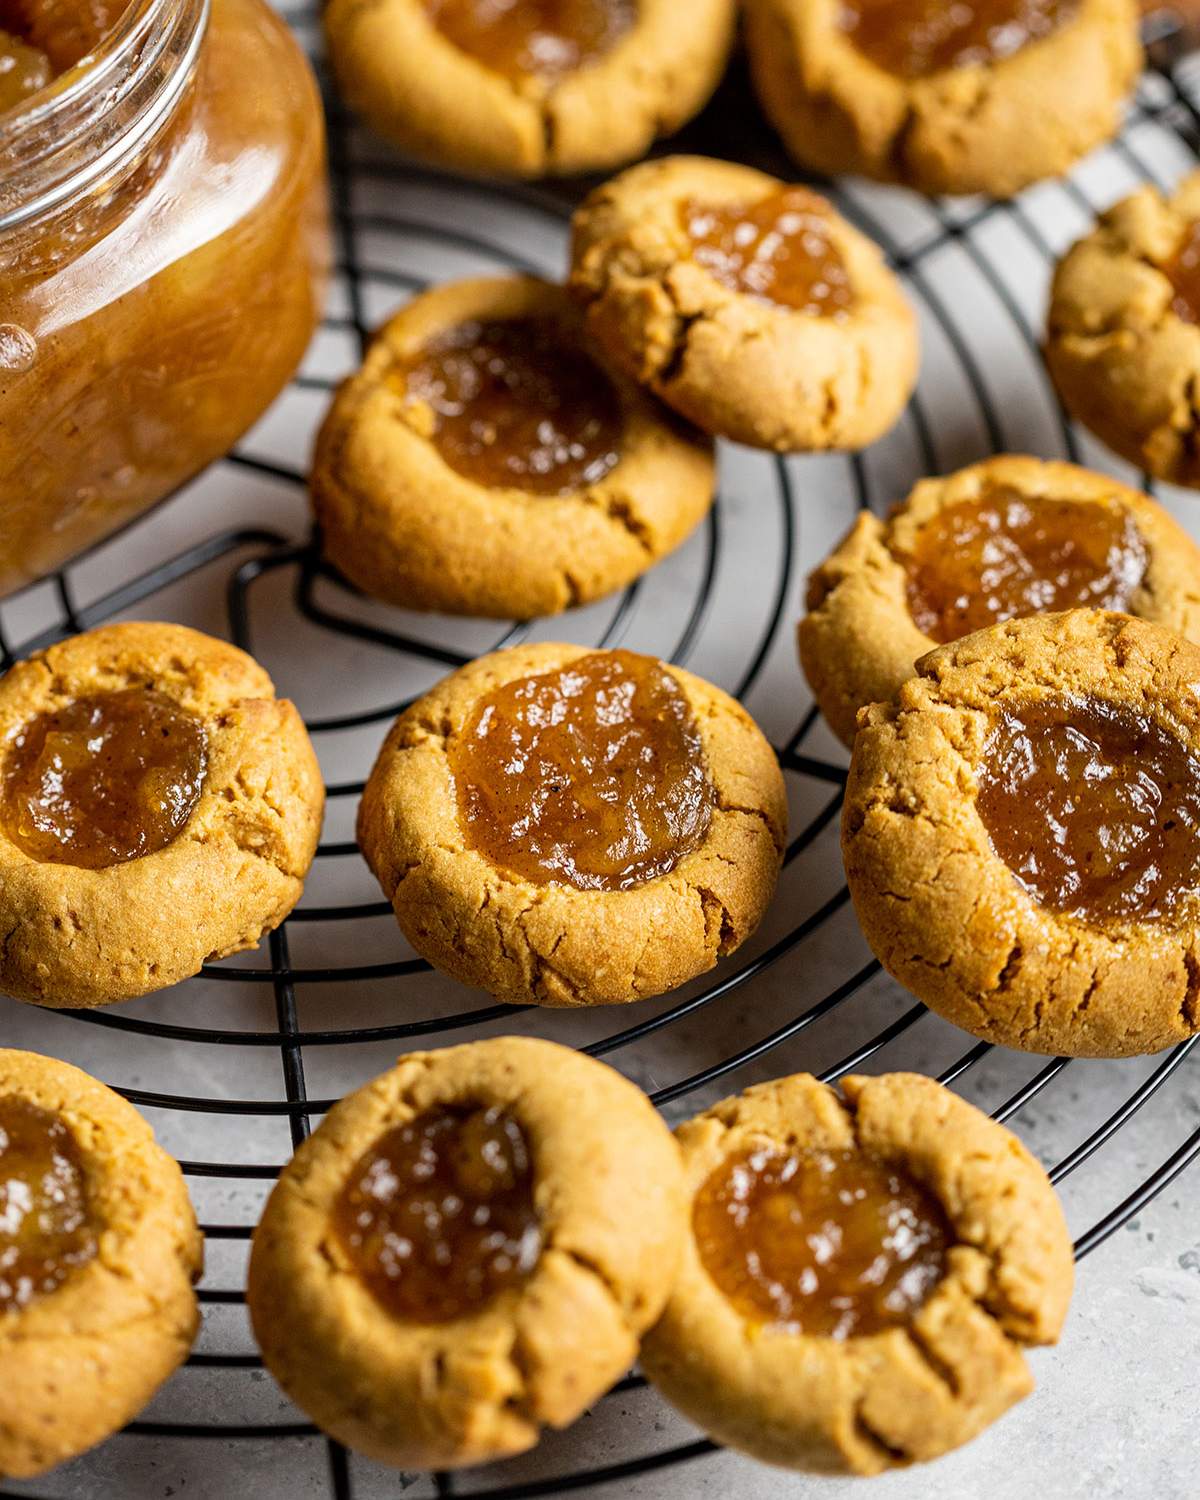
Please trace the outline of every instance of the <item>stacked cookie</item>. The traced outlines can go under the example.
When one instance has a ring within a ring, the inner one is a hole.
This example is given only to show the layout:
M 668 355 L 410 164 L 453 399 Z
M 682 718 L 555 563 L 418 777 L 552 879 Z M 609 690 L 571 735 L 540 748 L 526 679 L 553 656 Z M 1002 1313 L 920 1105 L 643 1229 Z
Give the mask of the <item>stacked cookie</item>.
M 633 581 L 687 538 L 711 506 L 715 481 L 713 436 L 780 451 L 856 449 L 882 435 L 900 416 L 917 376 L 918 348 L 914 314 L 877 248 L 818 196 L 745 167 L 699 158 L 670 158 L 638 167 L 596 191 L 575 214 L 569 289 L 525 277 L 451 283 L 428 292 L 401 309 L 374 338 L 360 370 L 344 383 L 320 431 L 310 484 L 326 556 L 357 588 L 395 605 L 470 615 L 529 618 L 588 603 Z
M 1194 936 L 1200 864 L 1200 747 L 1194 691 L 1200 666 L 1200 551 L 1157 504 L 1108 478 L 1067 465 L 1006 456 L 921 485 L 885 522 L 867 514 L 812 577 L 799 639 L 806 675 L 832 727 L 854 748 L 842 821 L 846 875 L 865 934 L 884 966 L 932 1008 L 983 1039 L 1037 1052 L 1113 1057 L 1157 1051 L 1200 1030 L 1195 994 Z

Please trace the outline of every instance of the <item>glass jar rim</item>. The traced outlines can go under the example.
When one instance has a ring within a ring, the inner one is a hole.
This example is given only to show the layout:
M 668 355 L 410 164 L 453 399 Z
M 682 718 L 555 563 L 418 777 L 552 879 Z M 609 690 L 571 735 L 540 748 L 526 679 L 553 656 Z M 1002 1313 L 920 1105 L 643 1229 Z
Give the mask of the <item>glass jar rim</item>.
M 211 0 L 132 0 L 93 52 L 4 117 L 0 143 L 0 233 L 30 224 L 113 178 L 153 138 L 175 110 L 189 82 L 207 26 Z

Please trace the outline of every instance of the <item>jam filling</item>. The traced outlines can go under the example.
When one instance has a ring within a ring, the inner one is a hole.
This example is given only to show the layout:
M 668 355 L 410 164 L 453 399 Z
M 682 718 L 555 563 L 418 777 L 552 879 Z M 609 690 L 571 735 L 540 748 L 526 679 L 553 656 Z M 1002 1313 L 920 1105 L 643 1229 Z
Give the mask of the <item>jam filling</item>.
M 200 797 L 207 766 L 206 734 L 201 720 L 156 691 L 137 688 L 82 698 L 32 720 L 11 740 L 4 774 L 3 819 L 8 837 L 35 860 L 98 870 L 148 855 L 169 845 L 186 825 Z
M 1059 699 L 1023 703 L 1004 712 L 990 733 L 978 775 L 978 810 L 995 850 L 1020 883 L 1043 907 L 1092 921 L 1153 919 L 1171 915 L 1200 879 L 1200 766 L 1177 737 L 1135 710 L 1094 699 Z
M 85 1172 L 78 1147 L 67 1125 L 55 1115 L 17 1096 L 0 1096 L 0 1314 L 23 1308 L 37 1298 L 54 1292 L 75 1269 L 93 1258 L 97 1250 L 96 1230 L 90 1215 Z
M 841 0 L 840 25 L 857 51 L 885 71 L 904 78 L 920 78 L 952 69 L 997 62 L 1054 33 L 1076 14 L 1080 0 L 956 0 L 952 5 L 940 0 Z
M 1194 221 L 1187 228 L 1176 254 L 1161 268 L 1173 287 L 1172 312 L 1184 321 L 1193 324 L 1200 324 L 1200 221 Z
M 501 1108 L 437 1108 L 385 1133 L 355 1164 L 334 1208 L 333 1223 L 339 1241 L 372 1294 L 393 1316 L 424 1324 L 446 1323 L 474 1312 L 501 1291 L 525 1281 L 538 1263 L 543 1241 L 533 1200 L 533 1171 L 526 1137 L 516 1120 Z
M 13 108 L 88 55 L 115 23 L 124 8 L 124 0 L 5 0 L 0 0 L 0 114 Z
M 424 0 L 426 12 L 439 31 L 456 47 L 515 83 L 532 76 L 552 83 L 598 62 L 636 24 L 637 0 Z
M 856 301 L 844 262 L 832 239 L 828 205 L 819 197 L 802 188 L 788 186 L 750 205 L 714 206 L 687 199 L 680 207 L 681 222 L 692 244 L 692 258 L 723 285 L 735 291 L 812 316 L 843 316 Z
M 857 1151 L 790 1151 L 756 1147 L 723 1160 L 700 1189 L 693 1208 L 693 1230 L 703 1266 L 730 1303 L 748 1322 L 783 1331 L 841 1340 L 874 1334 L 908 1323 L 942 1277 L 953 1232 L 938 1202 L 897 1168 Z
M 656 660 L 624 651 L 590 654 L 559 670 L 505 684 L 483 698 L 449 749 L 461 820 L 469 845 L 501 867 L 537 884 L 565 883 L 581 890 L 624 890 L 667 873 L 705 840 L 715 799 L 699 734 L 686 698 L 674 678 Z
M 518 321 L 467 322 L 434 339 L 396 373 L 408 405 L 426 408 L 432 415 L 431 441 L 447 465 L 475 483 L 488 487 L 513 488 L 544 496 L 565 495 L 599 482 L 620 460 L 623 424 L 618 395 L 607 377 L 583 351 L 570 347 L 550 319 Z
M 1131 516 L 1115 505 L 1026 496 L 1008 486 L 998 486 L 980 497 L 945 507 L 921 529 L 912 552 L 895 554 L 906 570 L 908 606 L 916 626 L 937 642 L 952 642 L 971 632 L 1013 618 L 1078 607 L 1126 611 L 1146 572 L 1146 547 Z

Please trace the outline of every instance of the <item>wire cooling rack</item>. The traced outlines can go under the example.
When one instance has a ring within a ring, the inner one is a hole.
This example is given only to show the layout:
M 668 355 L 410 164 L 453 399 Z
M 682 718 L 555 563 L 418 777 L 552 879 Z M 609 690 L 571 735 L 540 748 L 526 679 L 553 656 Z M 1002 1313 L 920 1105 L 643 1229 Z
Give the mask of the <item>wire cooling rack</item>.
M 884 246 L 922 316 L 926 369 L 898 431 L 863 456 L 785 460 L 734 450 L 723 453 L 721 494 L 707 523 L 683 550 L 619 597 L 555 621 L 494 626 L 405 615 L 362 600 L 322 566 L 307 529 L 303 472 L 312 431 L 338 378 L 352 369 L 368 329 L 404 298 L 447 276 L 514 270 L 561 275 L 571 194 L 532 188 L 491 189 L 402 164 L 353 128 L 329 99 L 338 269 L 331 305 L 304 368 L 273 412 L 230 457 L 145 522 L 0 609 L 0 666 L 65 635 L 120 616 L 182 618 L 254 650 L 304 711 L 330 785 L 327 829 L 302 905 L 254 954 L 208 966 L 200 977 L 159 996 L 97 1013 L 47 1013 L 0 1000 L 0 1036 L 87 1065 L 144 1110 L 186 1171 L 208 1238 L 204 1328 L 196 1352 L 143 1418 L 101 1450 L 45 1479 L 0 1492 L 24 1497 L 283 1494 L 363 1500 L 396 1492 L 512 1500 L 622 1482 L 711 1453 L 709 1442 L 672 1426 L 635 1374 L 590 1419 L 525 1459 L 473 1474 L 398 1477 L 354 1458 L 291 1409 L 263 1372 L 246 1327 L 242 1284 L 250 1231 L 278 1169 L 335 1099 L 383 1069 L 399 1051 L 517 1030 L 566 1040 L 628 1072 L 673 1120 L 762 1078 L 807 1068 L 832 1082 L 853 1069 L 922 1068 L 1029 1137 L 1064 1194 L 1081 1258 L 1099 1246 L 1200 1154 L 1200 1128 L 1189 1132 L 1182 1111 L 1146 1109 L 1188 1064 L 1192 1041 L 1154 1059 L 1107 1064 L 1031 1058 L 972 1043 L 882 977 L 854 927 L 835 845 L 846 759 L 820 723 L 795 666 L 792 632 L 807 572 L 863 507 L 885 508 L 918 478 L 1006 449 L 1079 459 L 1133 479 L 1062 417 L 1036 351 L 1046 284 L 1053 261 L 1105 205 L 1146 179 L 1167 187 L 1196 162 L 1198 72 L 1185 63 L 1146 74 L 1123 136 L 1063 182 L 1039 187 L 1016 202 L 927 203 L 896 190 L 847 184 L 831 190 L 842 210 Z M 557 636 L 608 647 L 622 642 L 698 669 L 745 700 L 778 745 L 794 819 L 780 893 L 760 935 L 703 982 L 632 1010 L 567 1015 L 492 1005 L 431 971 L 406 948 L 356 851 L 352 817 L 367 769 L 393 715 L 444 672 L 502 644 Z M 682 147 L 732 156 L 787 174 L 737 68 Z M 1093 1156 L 1151 1116 L 1132 1178 Z M 1160 497 L 1188 523 L 1197 501 L 1167 492 Z M 316 30 L 308 9 L 288 16 L 309 44 Z

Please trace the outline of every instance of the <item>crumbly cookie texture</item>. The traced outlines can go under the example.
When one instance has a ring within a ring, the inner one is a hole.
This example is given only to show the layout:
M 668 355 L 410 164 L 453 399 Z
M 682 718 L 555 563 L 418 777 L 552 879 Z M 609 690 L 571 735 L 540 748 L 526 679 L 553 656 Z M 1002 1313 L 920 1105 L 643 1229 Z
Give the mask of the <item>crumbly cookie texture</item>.
M 864 511 L 841 543 L 809 578 L 806 614 L 798 629 L 799 652 L 806 678 L 829 725 L 846 745 L 853 745 L 860 710 L 872 703 L 890 701 L 915 670 L 914 663 L 938 644 L 916 626 L 908 607 L 906 570 L 896 554 L 909 552 L 922 529 L 950 506 L 979 499 L 991 489 L 1005 486 L 1025 496 L 1118 507 L 1132 517 L 1147 553 L 1144 581 L 1130 601 L 1130 612 L 1193 640 L 1200 640 L 1200 548 L 1160 505 L 1113 479 L 1070 464 L 1006 455 L 973 465 L 947 477 L 923 480 L 885 521 Z
M 839 318 L 812 316 L 730 289 L 694 260 L 679 208 L 689 199 L 713 206 L 752 204 L 783 188 L 784 183 L 746 166 L 700 157 L 671 157 L 639 164 L 596 190 L 575 213 L 570 286 L 586 309 L 587 327 L 614 361 L 705 431 L 760 448 L 783 451 L 861 448 L 885 433 L 899 417 L 915 383 L 920 355 L 915 316 L 877 246 L 829 208 L 830 240 L 845 264 L 857 300 Z
M 69 639 L 14 666 L 0 682 L 0 744 L 5 744 L 31 719 L 83 696 L 148 686 L 202 719 L 207 735 L 207 772 L 199 801 L 188 823 L 167 847 L 138 859 L 96 870 L 34 860 L 0 831 L 0 989 L 15 998 L 51 1007 L 96 1007 L 162 989 L 198 972 L 204 962 L 253 947 L 288 915 L 298 900 L 318 841 L 324 794 L 315 754 L 294 704 L 275 698 L 270 678 L 249 656 L 228 644 L 174 624 L 134 622 L 111 625 Z
M 1157 625 L 1096 610 L 1011 620 L 926 655 L 892 703 L 872 705 L 860 717 L 843 812 L 842 843 L 848 883 L 866 939 L 888 971 L 944 1017 L 985 1040 L 1037 1053 L 1114 1057 L 1151 1053 L 1188 1038 L 1200 1027 L 1200 964 L 1194 919 L 1096 924 L 1045 909 L 1023 888 L 996 853 L 975 805 L 978 769 L 993 717 L 1009 703 L 1073 695 L 1092 696 L 1148 714 L 1200 755 L 1200 649 Z
M 1051 293 L 1045 354 L 1049 370 L 1067 410 L 1121 456 L 1161 479 L 1200 488 L 1200 329 L 1172 312 L 1173 287 L 1160 268 L 1173 257 L 1193 222 L 1200 218 L 1200 174 L 1193 174 L 1168 198 L 1151 186 L 1139 190 L 1104 213 L 1097 226 L 1068 252 L 1056 270 Z
M 797 162 L 830 174 L 855 173 L 885 181 L 897 181 L 931 194 L 985 193 L 1007 198 L 1037 180 L 1057 176 L 1118 131 L 1125 99 L 1141 67 L 1137 0 L 1081 0 L 1072 18 L 1048 36 L 999 61 L 908 79 L 890 74 L 858 52 L 838 24 L 839 0 L 746 0 L 746 35 L 752 73 L 762 105 Z
M 404 1467 L 453 1467 L 497 1459 L 532 1447 L 545 1427 L 567 1426 L 620 1377 L 636 1356 L 639 1336 L 658 1316 L 670 1291 L 684 1235 L 685 1197 L 678 1148 L 643 1093 L 614 1071 L 570 1049 L 530 1038 L 500 1038 L 403 1058 L 392 1070 L 341 1102 L 284 1171 L 254 1236 L 248 1287 L 249 1309 L 265 1361 L 286 1391 L 324 1430 L 371 1458 Z M 533 1198 L 542 1233 L 541 1257 L 526 1283 L 502 1291 L 473 1313 L 444 1324 L 413 1324 L 386 1313 L 361 1281 L 331 1229 L 330 1212 L 352 1165 L 384 1131 L 436 1106 L 493 1105 L 509 1110 L 528 1138 L 534 1173 Z
M 379 331 L 359 372 L 344 383 L 319 433 L 311 480 L 312 498 L 327 555 L 348 578 L 372 596 L 406 607 L 480 616 L 533 618 L 594 600 L 630 583 L 683 541 L 710 509 L 716 482 L 712 443 L 675 419 L 619 375 L 607 370 L 620 402 L 623 424 L 621 459 L 604 477 L 578 492 L 556 497 L 482 486 L 451 469 L 428 440 L 419 409 L 408 407 L 390 372 L 433 337 L 467 321 L 546 317 L 561 325 L 571 341 L 584 339 L 574 306 L 561 288 L 532 278 L 508 277 L 446 284 L 410 302 Z
M 525 178 L 611 169 L 642 156 L 658 136 L 673 133 L 703 106 L 720 80 L 732 43 L 736 8 L 734 0 L 690 0 L 686 25 L 682 25 L 676 0 L 639 0 L 635 25 L 595 64 L 551 83 L 531 77 L 516 84 L 455 47 L 430 21 L 422 0 L 334 0 L 325 13 L 325 32 L 342 95 L 380 134 L 413 156 L 477 175 Z
M 666 667 L 685 695 L 695 718 L 716 799 L 705 841 L 670 872 L 623 891 L 581 890 L 565 884 L 536 885 L 497 866 L 465 842 L 446 747 L 463 729 L 478 699 L 504 683 L 551 671 L 592 653 L 584 647 L 546 643 L 491 653 L 450 676 L 397 719 L 367 783 L 357 820 L 360 845 L 412 946 L 438 968 L 507 1002 L 572 1007 L 623 1003 L 655 996 L 682 985 L 740 946 L 757 926 L 775 890 L 786 835 L 786 795 L 775 755 L 749 715 L 728 695 L 679 668 Z
M 714 1437 L 767 1463 L 831 1474 L 872 1474 L 939 1456 L 976 1436 L 1033 1388 L 1022 1350 L 1058 1340 L 1074 1284 L 1072 1248 L 1060 1205 L 1042 1168 L 1011 1133 L 926 1076 L 894 1074 L 843 1079 L 840 1095 L 804 1074 L 757 1086 L 678 1127 L 689 1190 L 693 1196 L 725 1158 L 746 1149 L 860 1151 L 902 1169 L 939 1201 L 955 1233 L 944 1276 L 909 1325 L 840 1340 L 748 1324 L 707 1274 L 692 1234 L 686 1240 L 681 1268 L 664 1315 L 643 1344 L 642 1367 L 667 1398 Z
M 202 1266 L 202 1241 L 179 1166 L 155 1142 L 151 1128 L 130 1104 L 79 1069 L 37 1054 L 0 1049 L 0 1098 L 14 1096 L 59 1116 L 72 1132 L 83 1159 L 92 1213 L 102 1229 L 95 1258 L 76 1268 L 56 1290 L 0 1316 L 0 1477 L 22 1478 L 40 1474 L 108 1437 L 137 1415 L 189 1352 L 200 1324 L 194 1285 Z

